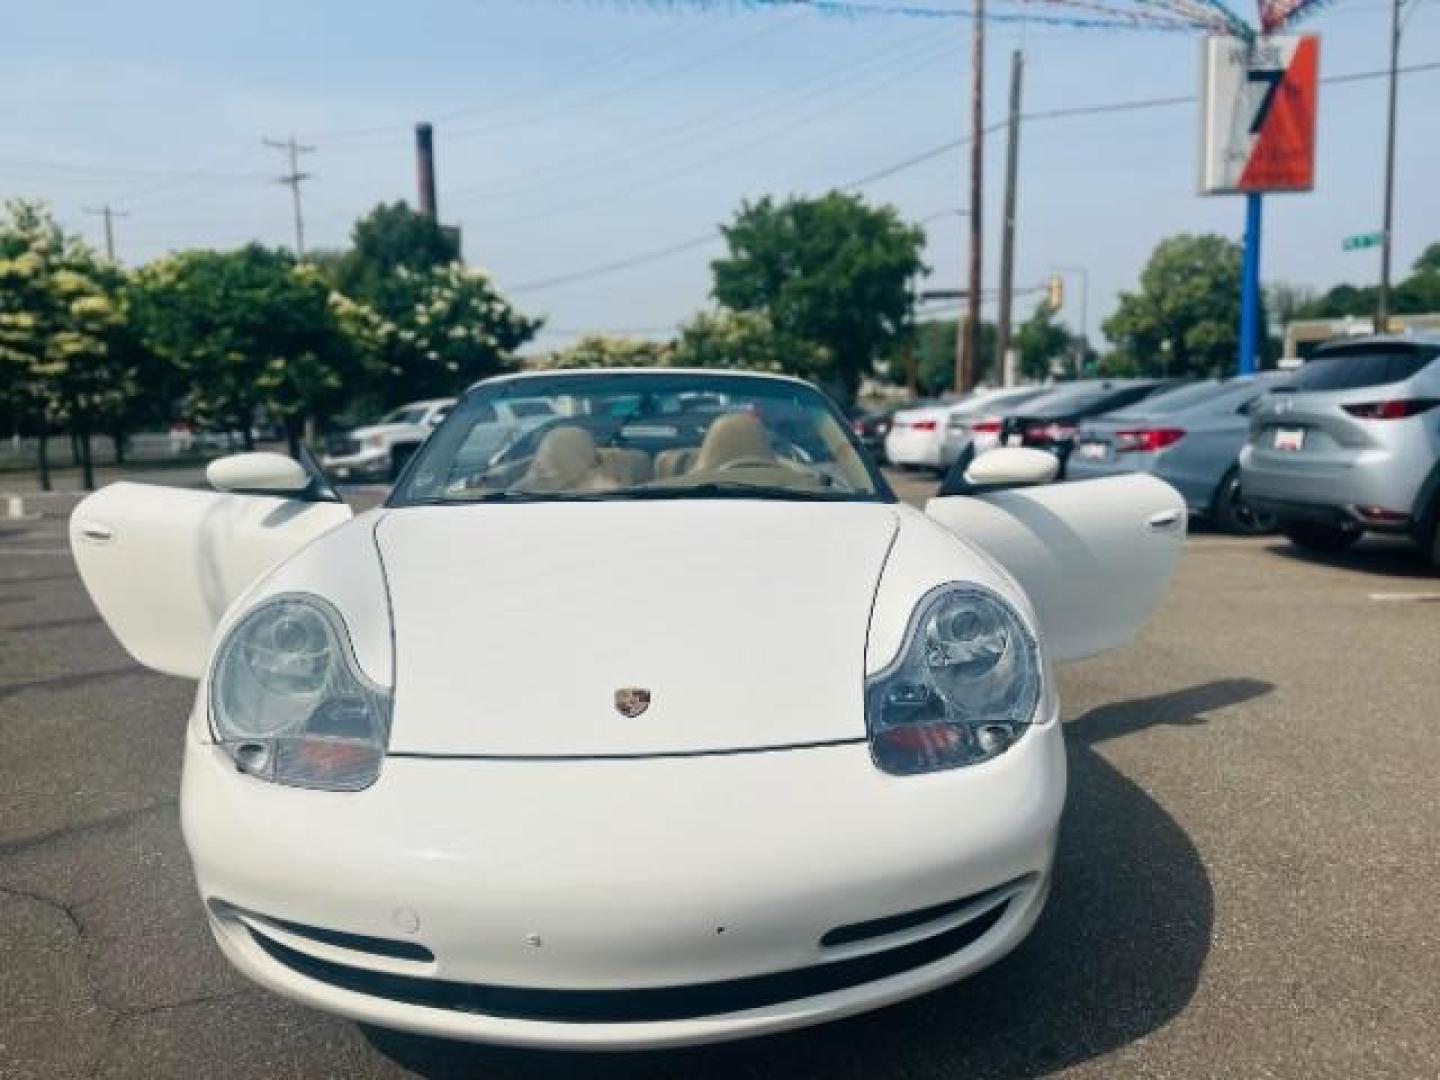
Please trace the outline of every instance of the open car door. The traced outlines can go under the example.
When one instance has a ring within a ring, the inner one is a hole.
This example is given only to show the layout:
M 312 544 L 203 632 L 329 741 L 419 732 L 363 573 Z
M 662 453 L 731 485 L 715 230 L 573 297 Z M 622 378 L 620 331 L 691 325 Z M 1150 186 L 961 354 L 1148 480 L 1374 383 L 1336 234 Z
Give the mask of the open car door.
M 141 664 L 171 675 L 199 679 L 207 663 L 216 626 L 232 602 L 254 581 L 316 537 L 353 516 L 344 503 L 231 492 L 204 491 L 122 482 L 108 486 L 82 501 L 70 517 L 70 544 L 82 579 L 99 612 L 127 652 Z
M 1015 577 L 1033 603 L 1050 656 L 1059 663 L 1091 656 L 1126 643 L 1157 608 L 1172 574 L 1187 530 L 1184 500 L 1171 486 L 1145 473 L 1118 477 L 936 498 L 927 504 L 927 514 L 995 559 Z

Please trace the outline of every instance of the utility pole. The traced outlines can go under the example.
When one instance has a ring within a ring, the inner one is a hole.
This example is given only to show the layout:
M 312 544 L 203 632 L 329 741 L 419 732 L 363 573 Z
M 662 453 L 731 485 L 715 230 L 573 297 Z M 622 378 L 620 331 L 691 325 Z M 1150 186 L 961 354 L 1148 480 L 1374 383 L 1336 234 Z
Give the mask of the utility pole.
M 1398 59 L 1403 26 L 1401 18 L 1403 0 L 1392 0 L 1392 11 L 1388 97 L 1388 107 L 1381 257 L 1381 274 L 1377 303 L 1376 333 L 1385 333 L 1389 318 L 1393 238 L 1393 206 L 1396 129 Z
M 116 257 L 113 222 L 114 217 L 128 217 L 128 213 L 120 211 L 115 211 L 108 203 L 98 208 L 83 207 L 85 213 L 102 216 L 104 223 L 104 232 L 107 257 L 110 262 L 116 262 Z
M 1006 182 L 1004 198 L 1002 242 L 1000 275 L 997 350 L 1001 366 L 1003 385 L 1013 385 L 1012 366 L 1010 362 L 1014 265 L 1014 240 L 1018 175 L 1018 160 L 1023 62 L 1021 51 L 1012 51 L 1007 143 Z
M 984 0 L 975 0 L 972 33 L 972 130 L 970 196 L 970 248 L 969 255 L 967 313 L 961 324 L 961 331 L 957 351 L 956 392 L 965 393 L 973 387 L 978 367 L 981 336 L 981 308 L 983 224 L 983 151 L 984 129 L 983 104 L 984 74 Z
M 418 197 L 420 213 L 434 221 L 438 221 L 438 215 L 433 138 L 433 126 L 428 122 L 416 123 L 415 133 L 416 139 Z
M 315 152 L 316 147 L 299 144 L 293 135 L 287 140 L 262 139 L 263 145 L 288 153 L 289 173 L 276 178 L 276 182 L 287 185 L 291 188 L 294 212 L 295 236 L 295 249 L 298 258 L 303 260 L 305 254 L 303 217 L 300 185 L 305 180 L 310 178 L 311 174 L 299 171 L 299 154 Z

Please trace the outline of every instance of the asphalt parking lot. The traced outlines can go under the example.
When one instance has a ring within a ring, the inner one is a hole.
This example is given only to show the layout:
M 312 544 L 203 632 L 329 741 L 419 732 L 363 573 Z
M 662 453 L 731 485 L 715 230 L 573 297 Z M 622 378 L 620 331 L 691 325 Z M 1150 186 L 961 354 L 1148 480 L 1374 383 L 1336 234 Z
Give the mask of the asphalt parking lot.
M 1012 957 L 970 981 L 870 1016 L 784 1036 L 691 1051 L 587 1057 L 452 1044 L 359 1027 L 255 990 L 226 967 L 203 925 L 176 819 L 181 737 L 192 686 L 135 667 L 113 641 L 84 594 L 65 547 L 63 514 L 72 500 L 52 498 L 40 519 L 0 525 L 0 1077 L 548 1076 L 675 1076 L 1024 1077 L 1054 1073 L 1102 1077 L 1440 1077 L 1440 921 L 1435 914 L 1440 848 L 1440 581 L 1409 547 L 1372 541 L 1331 562 L 1298 556 L 1282 540 L 1193 535 L 1164 608 L 1131 647 L 1063 671 L 1062 690 L 1073 772 L 1055 891 L 1038 929 Z M 902 492 L 918 498 L 924 486 L 907 478 Z

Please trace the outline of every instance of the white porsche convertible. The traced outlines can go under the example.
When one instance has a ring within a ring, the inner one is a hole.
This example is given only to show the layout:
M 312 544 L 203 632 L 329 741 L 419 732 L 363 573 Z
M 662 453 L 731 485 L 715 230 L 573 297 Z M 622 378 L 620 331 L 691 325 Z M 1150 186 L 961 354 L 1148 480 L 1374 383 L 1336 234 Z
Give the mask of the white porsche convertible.
M 1023 940 L 1045 904 L 1067 778 L 1052 665 L 1121 645 L 1149 615 L 1171 574 L 1186 527 L 1182 500 L 1145 474 L 1049 487 L 1053 456 L 1003 448 L 974 461 L 965 491 L 916 510 L 898 503 L 828 400 L 805 382 L 774 376 L 681 370 L 509 375 L 474 386 L 412 461 L 384 507 L 354 517 L 314 472 L 281 455 L 238 455 L 210 466 L 211 492 L 117 483 L 84 500 L 71 518 L 72 547 L 89 593 L 121 643 L 143 665 L 200 682 L 186 743 L 181 818 L 207 917 L 223 953 L 252 980 L 301 1002 L 366 1022 L 460 1039 L 575 1048 L 663 1046 L 733 1038 L 835 1019 L 927 991 L 992 964 Z M 546 399 L 555 415 L 496 444 L 490 427 L 509 398 Z

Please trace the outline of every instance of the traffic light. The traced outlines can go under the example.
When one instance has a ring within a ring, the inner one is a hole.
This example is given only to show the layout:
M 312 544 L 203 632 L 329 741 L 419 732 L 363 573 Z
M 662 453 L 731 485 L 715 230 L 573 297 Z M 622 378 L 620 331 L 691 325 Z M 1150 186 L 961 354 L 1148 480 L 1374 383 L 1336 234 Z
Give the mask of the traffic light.
M 1063 277 L 1058 274 L 1052 274 L 1048 280 L 1047 293 L 1047 302 L 1051 312 L 1060 310 L 1064 302 L 1064 286 Z

